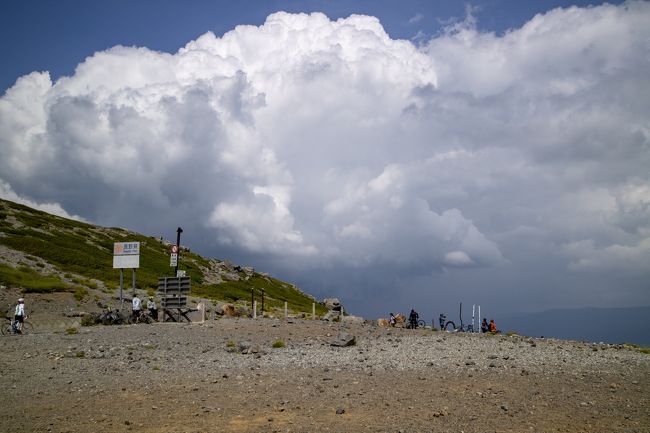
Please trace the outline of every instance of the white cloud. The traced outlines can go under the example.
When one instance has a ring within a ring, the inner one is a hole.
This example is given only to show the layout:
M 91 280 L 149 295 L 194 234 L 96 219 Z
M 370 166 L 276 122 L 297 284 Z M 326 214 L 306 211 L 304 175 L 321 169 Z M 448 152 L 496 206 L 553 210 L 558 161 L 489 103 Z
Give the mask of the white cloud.
M 466 253 L 462 251 L 453 251 L 445 254 L 444 259 L 444 264 L 451 266 L 464 266 L 471 265 L 474 263 L 470 257 Z
M 424 17 L 424 15 L 420 13 L 416 13 L 413 17 L 411 17 L 408 21 L 409 24 L 413 24 L 421 21 Z
M 66 212 L 60 204 L 51 202 L 42 203 L 23 198 L 14 192 L 9 184 L 0 179 L 0 198 L 20 204 L 61 217 L 75 220 L 85 222 L 85 220 L 79 216 L 75 215 L 71 215 Z
M 240 26 L 220 37 L 208 32 L 171 55 L 142 48 L 117 47 L 92 55 L 76 68 L 75 74 L 52 83 L 47 73 L 33 73 L 21 78 L 0 100 L 0 166 L 5 190 L 14 189 L 32 201 L 58 203 L 94 221 L 155 232 L 181 223 L 207 248 L 219 245 L 240 256 L 296 271 L 340 265 L 402 281 L 415 275 L 439 278 L 507 271 L 524 279 L 532 267 L 550 269 L 555 278 L 587 275 L 606 261 L 613 270 L 647 275 L 650 167 L 650 87 L 646 86 L 650 70 L 650 5 L 646 2 L 627 2 L 622 5 L 552 10 L 501 36 L 478 31 L 473 14 L 418 47 L 407 41 L 392 40 L 375 17 L 355 16 L 333 21 L 322 14 L 272 14 L 262 26 Z

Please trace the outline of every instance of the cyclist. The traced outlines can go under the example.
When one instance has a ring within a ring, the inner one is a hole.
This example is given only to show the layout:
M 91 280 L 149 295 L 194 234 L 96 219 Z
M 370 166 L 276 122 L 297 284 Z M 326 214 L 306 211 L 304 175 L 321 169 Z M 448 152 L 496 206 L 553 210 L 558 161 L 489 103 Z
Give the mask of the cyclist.
M 22 329 L 24 320 L 25 319 L 24 300 L 23 298 L 19 298 L 18 303 L 15 308 L 15 314 L 14 319 L 15 325 L 14 325 L 18 333 L 22 333 Z
M 141 301 L 135 293 L 134 296 L 132 300 L 132 316 L 134 321 L 140 316 L 141 312 Z
M 411 329 L 413 329 L 417 328 L 417 323 L 419 316 L 417 312 L 416 313 L 414 309 L 412 309 L 409 316 L 409 321 Z

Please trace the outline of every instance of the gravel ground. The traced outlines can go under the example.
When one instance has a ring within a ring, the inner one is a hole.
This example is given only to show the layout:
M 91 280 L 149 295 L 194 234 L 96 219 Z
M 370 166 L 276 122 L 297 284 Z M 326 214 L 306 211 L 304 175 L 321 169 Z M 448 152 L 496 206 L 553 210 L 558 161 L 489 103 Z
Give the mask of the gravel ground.
M 426 330 L 386 329 L 370 324 L 342 324 L 309 320 L 225 319 L 203 323 L 80 327 L 77 334 L 44 330 L 33 335 L 0 338 L 0 383 L 5 395 L 0 409 L 1 431 L 106 432 L 120 431 L 183 432 L 360 432 L 650 432 L 650 356 L 632 348 L 570 341 L 537 339 L 502 335 L 456 334 Z M 330 344 L 341 332 L 356 336 L 356 346 L 336 348 Z M 272 348 L 280 340 L 286 347 Z

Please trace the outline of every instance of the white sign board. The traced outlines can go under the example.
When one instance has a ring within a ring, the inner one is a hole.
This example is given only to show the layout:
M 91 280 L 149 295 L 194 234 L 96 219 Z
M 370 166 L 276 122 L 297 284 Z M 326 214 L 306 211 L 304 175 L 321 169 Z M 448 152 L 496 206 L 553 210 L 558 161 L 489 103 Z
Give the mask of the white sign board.
M 139 256 L 140 242 L 120 242 L 114 244 L 113 268 L 117 269 L 132 268 L 139 268 Z
M 170 267 L 176 267 L 178 262 L 177 259 L 178 259 L 178 255 L 176 253 L 172 253 L 170 256 Z

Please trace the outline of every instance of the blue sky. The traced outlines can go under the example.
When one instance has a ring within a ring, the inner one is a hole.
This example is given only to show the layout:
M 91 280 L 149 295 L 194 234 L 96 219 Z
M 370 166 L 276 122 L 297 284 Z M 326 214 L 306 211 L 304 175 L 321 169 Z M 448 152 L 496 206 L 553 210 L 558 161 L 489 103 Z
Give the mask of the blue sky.
M 550 308 L 650 305 L 650 46 L 650 2 L 635 1 L 590 5 L 570 2 L 485 0 L 468 3 L 452 1 L 266 2 L 91 2 L 87 1 L 3 2 L 0 7 L 2 53 L 0 115 L 0 197 L 106 226 L 118 226 L 173 240 L 177 226 L 184 227 L 183 242 L 199 253 L 244 264 L 293 282 L 318 297 L 338 296 L 352 313 L 373 317 L 418 306 L 425 318 L 476 303 L 488 312 L 539 311 Z
M 138 1 L 120 0 L 109 1 L 85 0 L 42 1 L 25 0 L 21 1 L 5 1 L 0 4 L 0 50 L 4 58 L 0 74 L 0 90 L 4 91 L 13 84 L 18 77 L 33 71 L 50 71 L 53 79 L 73 73 L 76 65 L 95 52 L 117 45 L 138 46 L 173 53 L 189 41 L 210 30 L 219 36 L 240 24 L 261 25 L 268 15 L 276 11 L 299 12 L 323 12 L 333 20 L 353 14 L 366 14 L 378 17 L 392 38 L 412 39 L 421 31 L 429 35 L 437 34 L 444 23 L 451 19 L 462 20 L 468 5 L 474 7 L 479 29 L 500 33 L 519 26 L 536 14 L 558 7 L 600 4 L 604 2 L 548 0 L 523 1 L 515 0 L 478 0 L 471 2 L 452 0 L 418 0 L 414 1 L 370 0 L 351 1 L 339 0 L 302 1 L 272 0 L 211 1 L 143 0 Z M 615 5 L 621 1 L 609 1 Z

